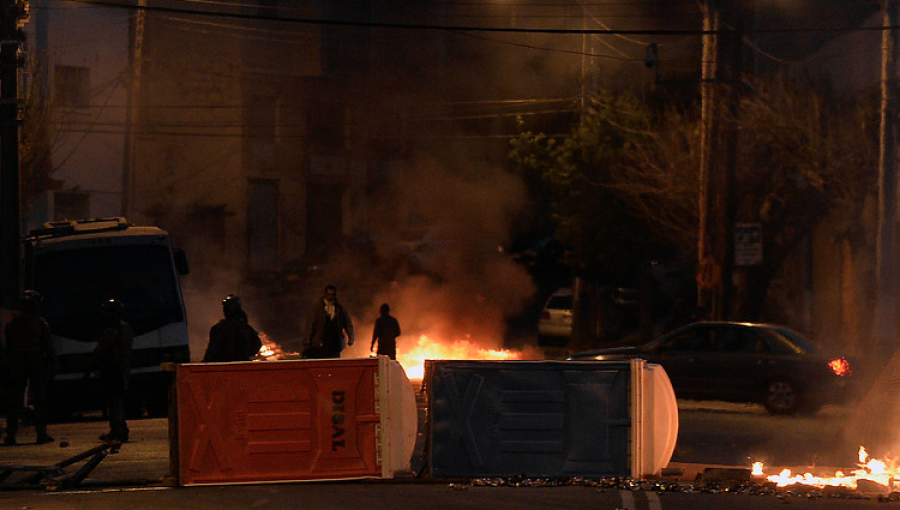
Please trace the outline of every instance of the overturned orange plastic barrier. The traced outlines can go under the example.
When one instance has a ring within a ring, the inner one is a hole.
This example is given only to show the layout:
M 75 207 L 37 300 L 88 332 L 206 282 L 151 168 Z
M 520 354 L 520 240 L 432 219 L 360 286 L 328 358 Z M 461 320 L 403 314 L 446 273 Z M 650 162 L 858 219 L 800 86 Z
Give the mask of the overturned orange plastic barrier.
M 274 482 L 364 478 L 391 478 L 394 474 L 408 469 L 415 444 L 417 425 L 414 391 L 401 366 L 382 355 L 376 358 L 197 364 L 180 365 L 176 368 L 175 393 L 177 416 L 177 478 L 180 485 Z

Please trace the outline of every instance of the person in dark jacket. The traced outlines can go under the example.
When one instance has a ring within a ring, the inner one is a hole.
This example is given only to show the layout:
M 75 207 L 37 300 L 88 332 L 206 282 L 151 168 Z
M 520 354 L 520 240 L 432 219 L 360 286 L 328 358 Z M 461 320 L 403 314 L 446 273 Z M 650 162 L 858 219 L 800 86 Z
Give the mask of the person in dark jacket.
M 129 383 L 130 360 L 133 343 L 133 334 L 131 326 L 125 317 L 125 306 L 117 299 L 110 299 L 101 305 L 104 328 L 101 334 L 96 340 L 97 346 L 94 351 L 90 369 L 98 371 L 101 389 L 106 401 L 110 432 L 100 436 L 101 440 L 112 442 L 129 442 L 129 432 L 125 415 L 125 398 Z
M 375 322 L 370 350 L 375 348 L 376 341 L 378 345 L 377 354 L 389 356 L 391 360 L 396 360 L 396 339 L 401 333 L 399 322 L 395 318 L 390 315 L 390 309 L 389 304 L 385 303 L 380 306 L 380 315 Z
M 211 327 L 209 334 L 209 342 L 203 360 L 205 362 L 217 362 L 248 361 L 259 352 L 262 344 L 258 333 L 248 322 L 247 314 L 243 311 L 239 297 L 229 293 L 222 301 L 224 317 Z
M 27 290 L 20 297 L 17 308 L 19 312 L 10 319 L 5 328 L 5 348 L 0 360 L 0 387 L 2 387 L 7 416 L 6 436 L 4 440 L 5 445 L 15 445 L 27 385 L 29 395 L 34 406 L 33 418 L 36 431 L 38 445 L 55 441 L 47 432 L 48 411 L 47 390 L 53 375 L 53 368 L 55 361 L 55 353 L 50 328 L 46 320 L 41 316 L 40 309 L 43 298 L 37 291 Z
M 346 308 L 337 301 L 336 294 L 336 288 L 333 284 L 325 287 L 323 297 L 316 301 L 308 314 L 305 340 L 306 346 L 303 356 L 305 358 L 339 358 L 344 347 L 354 344 L 354 332 L 352 322 Z

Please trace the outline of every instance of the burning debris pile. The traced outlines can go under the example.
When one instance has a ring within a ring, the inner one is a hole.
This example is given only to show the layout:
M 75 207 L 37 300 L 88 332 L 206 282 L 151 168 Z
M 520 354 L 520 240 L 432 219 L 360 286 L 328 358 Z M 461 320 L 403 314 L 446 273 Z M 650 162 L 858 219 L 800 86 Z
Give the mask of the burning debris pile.
M 299 353 L 285 351 L 281 345 L 273 340 L 264 332 L 259 332 L 259 335 L 262 345 L 259 352 L 254 359 L 260 361 L 270 361 L 286 359 L 299 359 Z
M 856 488 L 829 485 L 821 487 L 799 483 L 782 486 L 763 477 L 753 476 L 749 469 L 732 469 L 710 468 L 692 481 L 673 480 L 669 479 L 637 480 L 626 477 L 615 477 L 600 479 L 571 478 L 565 479 L 535 479 L 522 476 L 501 477 L 474 479 L 464 483 L 458 482 L 448 484 L 449 489 L 459 491 L 467 490 L 472 487 L 514 487 L 518 488 L 579 486 L 594 488 L 599 491 L 638 491 L 664 493 L 703 494 L 728 494 L 754 496 L 770 496 L 781 499 L 796 498 L 810 499 L 823 498 L 874 499 L 893 502 L 900 501 L 900 492 L 886 492 L 863 486 Z
M 810 474 L 794 477 L 781 475 L 766 476 L 761 473 L 762 465 L 757 462 L 752 469 L 718 468 L 708 468 L 689 481 L 667 476 L 658 479 L 638 480 L 628 477 L 614 477 L 598 479 L 575 478 L 557 479 L 529 478 L 522 475 L 473 479 L 466 482 L 455 482 L 448 485 L 449 489 L 460 491 L 475 487 L 515 487 L 520 488 L 577 486 L 592 487 L 602 492 L 607 490 L 697 494 L 728 494 L 754 496 L 771 496 L 781 499 L 796 498 L 811 499 L 822 498 L 877 499 L 881 501 L 900 502 L 900 493 L 874 480 L 884 480 L 877 474 L 881 467 L 881 463 L 867 458 L 865 465 L 851 475 L 841 475 L 833 477 L 817 477 Z
M 403 367 L 408 377 L 413 380 L 422 380 L 424 373 L 424 360 L 510 360 L 533 359 L 534 353 L 527 353 L 523 351 L 504 349 L 493 349 L 480 346 L 472 342 L 470 338 L 462 338 L 452 342 L 442 342 L 436 341 L 425 335 L 421 335 L 416 345 L 405 349 L 398 354 L 398 360 Z
M 492 348 L 478 345 L 468 336 L 449 342 L 436 340 L 423 333 L 414 345 L 403 346 L 399 349 L 397 361 L 403 366 L 408 378 L 412 380 L 422 380 L 424 372 L 424 364 L 426 360 L 515 360 L 542 359 L 542 353 L 536 348 L 518 350 L 498 348 Z M 262 346 L 255 359 L 259 361 L 268 361 L 290 359 L 300 359 L 300 353 L 286 351 L 282 346 L 264 333 L 260 332 Z M 355 356 L 364 356 L 363 352 L 356 352 Z M 360 342 L 361 346 L 366 342 Z
M 870 458 L 865 448 L 860 446 L 858 454 L 858 467 L 847 474 L 839 470 L 832 476 L 818 476 L 808 473 L 801 475 L 793 475 L 790 469 L 784 469 L 777 475 L 764 476 L 763 471 L 763 466 L 761 462 L 754 463 L 752 470 L 753 476 L 762 477 L 780 487 L 797 486 L 806 486 L 819 488 L 842 487 L 865 492 L 886 493 L 893 493 L 895 486 L 900 480 L 900 468 L 895 460 L 891 459 L 881 460 Z

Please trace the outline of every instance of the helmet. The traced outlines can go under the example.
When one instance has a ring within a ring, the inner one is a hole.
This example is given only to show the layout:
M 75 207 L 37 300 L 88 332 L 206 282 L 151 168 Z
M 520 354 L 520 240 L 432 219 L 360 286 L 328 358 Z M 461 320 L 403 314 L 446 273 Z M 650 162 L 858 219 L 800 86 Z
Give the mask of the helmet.
M 109 299 L 101 304 L 101 311 L 106 314 L 114 315 L 118 317 L 123 317 L 125 310 L 125 306 L 121 301 L 114 299 Z
M 239 297 L 232 294 L 230 294 L 224 298 L 222 302 L 223 309 L 223 313 L 226 318 L 235 317 L 240 317 L 242 313 L 241 303 Z
M 38 292 L 33 290 L 25 290 L 20 297 L 20 302 L 23 310 L 35 310 L 40 307 L 43 301 L 42 295 Z
M 24 301 L 32 301 L 37 304 L 41 304 L 43 300 L 42 295 L 38 292 L 34 290 L 24 290 L 20 298 Z

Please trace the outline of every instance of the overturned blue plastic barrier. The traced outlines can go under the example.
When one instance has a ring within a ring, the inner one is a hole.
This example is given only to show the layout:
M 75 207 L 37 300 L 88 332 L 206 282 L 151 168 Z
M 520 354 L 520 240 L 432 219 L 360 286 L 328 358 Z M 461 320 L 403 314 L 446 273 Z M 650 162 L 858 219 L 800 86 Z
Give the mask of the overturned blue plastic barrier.
M 677 406 L 671 384 L 662 367 L 639 360 L 615 362 L 581 361 L 478 361 L 428 360 L 424 382 L 428 400 L 428 473 L 433 478 L 523 476 L 544 478 L 632 476 L 638 478 L 659 473 L 668 463 L 673 452 L 678 429 Z

